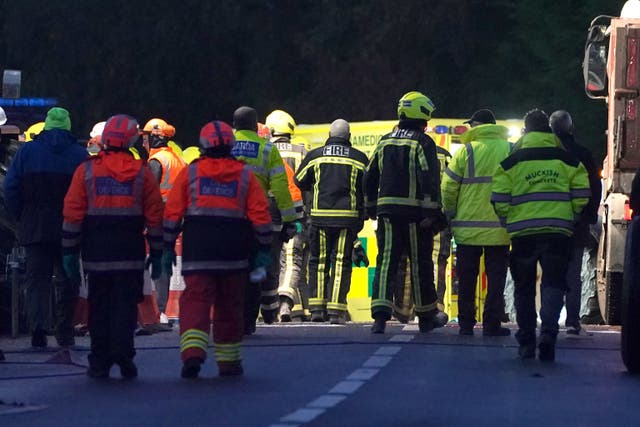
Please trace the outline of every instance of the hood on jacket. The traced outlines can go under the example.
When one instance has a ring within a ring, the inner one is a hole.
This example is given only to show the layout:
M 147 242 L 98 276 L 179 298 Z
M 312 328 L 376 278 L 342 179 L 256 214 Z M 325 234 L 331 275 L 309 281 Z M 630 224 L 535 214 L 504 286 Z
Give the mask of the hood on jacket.
M 43 143 L 52 151 L 58 153 L 63 151 L 73 144 L 78 144 L 78 141 L 72 133 L 66 130 L 60 129 L 52 129 L 50 130 L 43 131 L 30 143 Z
M 466 144 L 472 141 L 479 141 L 493 139 L 508 140 L 509 133 L 509 129 L 505 126 L 493 124 L 485 124 L 471 128 L 461 135 L 460 138 L 461 142 Z
M 351 142 L 348 140 L 342 137 L 336 136 L 330 136 L 325 143 L 325 145 L 336 144 L 344 145 L 348 146 L 352 146 Z
M 220 158 L 202 157 L 193 162 L 201 164 L 205 171 L 207 176 L 215 177 L 216 181 L 227 182 L 235 180 L 239 171 L 243 169 L 244 165 L 242 162 L 233 158 Z
M 109 151 L 102 151 L 96 156 L 94 161 L 105 166 L 111 177 L 120 182 L 129 181 L 136 177 L 142 165 L 142 160 L 136 159 L 129 152 Z
M 565 149 L 561 141 L 555 134 L 547 132 L 529 132 L 522 136 L 513 147 L 513 151 L 524 148 L 546 148 L 551 147 Z

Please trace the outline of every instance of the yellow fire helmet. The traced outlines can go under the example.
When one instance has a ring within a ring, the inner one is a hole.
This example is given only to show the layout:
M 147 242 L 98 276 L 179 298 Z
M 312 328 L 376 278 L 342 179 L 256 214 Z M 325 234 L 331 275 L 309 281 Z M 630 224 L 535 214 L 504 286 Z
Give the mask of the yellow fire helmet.
M 279 135 L 288 134 L 293 135 L 295 131 L 296 124 L 294 120 L 291 115 L 286 112 L 282 110 L 275 110 L 266 117 L 265 124 L 270 131 L 272 136 Z
M 26 131 L 25 134 L 25 141 L 28 141 L 27 142 L 31 141 L 44 130 L 45 123 L 43 122 L 37 122 L 29 127 Z
M 397 114 L 399 119 L 416 119 L 429 121 L 433 112 L 436 108 L 434 103 L 425 95 L 420 92 L 414 91 L 407 93 L 399 100 Z

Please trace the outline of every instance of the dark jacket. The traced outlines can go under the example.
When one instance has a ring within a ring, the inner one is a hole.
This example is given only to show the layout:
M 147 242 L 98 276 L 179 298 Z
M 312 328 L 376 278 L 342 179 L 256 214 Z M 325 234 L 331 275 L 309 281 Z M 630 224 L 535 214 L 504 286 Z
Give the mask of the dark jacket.
M 21 245 L 50 242 L 60 244 L 61 237 L 63 202 L 75 170 L 87 157 L 87 150 L 78 144 L 77 139 L 68 131 L 56 129 L 41 132 L 32 142 L 27 143 L 21 147 L 9 168 L 4 184 L 6 204 L 10 212 L 17 221 L 17 238 Z
M 399 128 L 381 138 L 370 160 L 365 173 L 365 201 L 368 216 L 399 217 L 419 222 L 423 218 L 436 216 L 440 211 L 440 169 L 435 142 L 420 129 L 403 128 L 401 121 Z
M 302 192 L 311 192 L 310 216 L 312 225 L 326 227 L 353 228 L 358 232 L 361 228 L 365 218 L 364 207 L 364 200 L 363 177 L 368 160 L 365 154 L 351 146 L 350 142 L 342 138 L 330 137 L 324 146 L 314 149 L 306 155 L 295 175 L 295 182 Z
M 602 186 L 598 169 L 589 150 L 575 141 L 574 135 L 570 134 L 557 134 L 566 150 L 580 161 L 585 167 L 588 173 L 591 195 L 590 199 L 574 229 L 574 239 L 576 243 L 582 246 L 588 245 L 591 239 L 589 231 L 589 224 L 593 224 L 597 223 L 599 205 L 601 200 Z

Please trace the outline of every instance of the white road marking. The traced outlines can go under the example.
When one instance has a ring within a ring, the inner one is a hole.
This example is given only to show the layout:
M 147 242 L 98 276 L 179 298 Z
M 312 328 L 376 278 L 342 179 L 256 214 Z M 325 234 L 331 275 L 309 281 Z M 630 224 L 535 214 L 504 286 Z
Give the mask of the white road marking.
M 356 380 L 346 380 L 340 382 L 333 387 L 329 392 L 331 394 L 352 394 L 360 388 L 364 383 L 364 381 Z
M 391 361 L 392 357 L 390 356 L 371 356 L 363 365 L 363 367 L 368 368 L 381 368 L 385 366 Z
M 335 406 L 346 398 L 348 396 L 335 394 L 333 395 L 325 395 L 321 396 L 317 399 L 307 404 L 307 407 L 316 408 L 323 408 L 327 409 Z
M 374 377 L 383 367 L 389 364 L 393 357 L 401 351 L 401 346 L 391 346 L 385 345 L 377 349 L 373 355 L 363 363 L 362 367 L 357 369 L 347 376 L 345 380 L 339 382 L 325 394 L 308 403 L 305 407 L 299 409 L 285 416 L 280 419 L 281 424 L 273 424 L 268 427 L 298 427 L 313 420 L 325 412 L 326 410 L 334 407 L 346 399 L 350 395 L 356 392 L 367 381 Z M 411 334 L 398 334 L 390 337 L 389 342 L 408 342 L 412 340 L 415 335 Z M 408 325 L 402 330 L 409 331 L 417 331 L 417 325 Z M 307 325 L 290 324 L 292 325 L 278 325 L 278 327 L 302 327 Z
M 391 356 L 396 354 L 401 350 L 401 346 L 383 346 L 378 349 L 374 354 L 374 355 L 379 356 Z
M 302 408 L 280 419 L 285 422 L 293 422 L 306 423 L 311 421 L 320 415 L 325 412 L 325 409 L 313 408 Z
M 414 335 L 404 334 L 399 334 L 391 337 L 389 341 L 392 342 L 408 342 L 414 339 Z
M 379 369 L 365 368 L 361 368 L 356 370 L 352 373 L 345 379 L 350 380 L 363 380 L 365 381 L 370 379 L 374 376 L 379 372 Z

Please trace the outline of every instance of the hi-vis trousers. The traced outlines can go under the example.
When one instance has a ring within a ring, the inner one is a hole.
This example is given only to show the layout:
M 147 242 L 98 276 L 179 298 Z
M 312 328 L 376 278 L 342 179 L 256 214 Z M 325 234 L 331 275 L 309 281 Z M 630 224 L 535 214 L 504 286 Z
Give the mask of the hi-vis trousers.
M 352 257 L 353 243 L 357 235 L 352 229 L 346 228 L 320 227 L 311 225 L 309 243 L 310 252 L 309 261 L 309 287 L 310 291 L 309 308 L 312 313 L 326 310 L 329 315 L 344 315 L 347 311 L 347 295 L 350 289 L 350 284 L 352 269 Z
M 192 274 L 184 276 L 186 287 L 180 298 L 180 315 L 181 357 L 183 361 L 192 358 L 199 358 L 205 361 L 211 324 L 210 312 L 213 305 L 213 333 L 215 358 L 218 363 L 239 363 L 241 359 L 240 349 L 243 332 L 243 303 L 245 286 L 248 278 L 246 272 L 239 273 L 212 273 Z
M 400 258 L 405 254 L 409 257 L 411 282 L 415 307 L 415 312 L 418 317 L 432 314 L 437 308 L 437 296 L 434 283 L 434 268 L 432 259 L 433 241 L 433 236 L 431 232 L 420 228 L 418 223 L 396 218 L 379 217 L 376 235 L 378 247 L 377 265 L 374 278 L 372 293 L 371 311 L 373 319 L 380 316 L 386 320 L 390 319 L 393 308 L 393 295 Z

